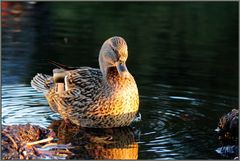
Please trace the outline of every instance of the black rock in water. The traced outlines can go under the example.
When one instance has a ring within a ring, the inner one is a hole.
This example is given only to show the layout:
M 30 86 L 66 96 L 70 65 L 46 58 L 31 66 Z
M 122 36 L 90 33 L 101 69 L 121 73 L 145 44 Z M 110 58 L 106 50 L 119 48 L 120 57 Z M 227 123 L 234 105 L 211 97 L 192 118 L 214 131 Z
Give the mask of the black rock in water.
M 239 110 L 237 109 L 233 109 L 232 111 L 228 113 L 223 115 L 220 119 L 218 124 L 218 128 L 217 130 L 218 134 L 218 138 L 220 142 L 221 147 L 217 148 L 216 151 L 219 154 L 223 157 L 230 158 L 234 158 L 238 157 L 239 153 L 239 144 L 238 140 L 239 132 Z
M 226 114 L 221 117 L 218 124 L 219 132 L 218 131 L 219 136 L 221 136 L 224 140 L 229 139 L 231 139 L 229 140 L 238 138 L 238 133 L 239 121 L 239 110 L 235 109 L 232 110 L 232 111 Z

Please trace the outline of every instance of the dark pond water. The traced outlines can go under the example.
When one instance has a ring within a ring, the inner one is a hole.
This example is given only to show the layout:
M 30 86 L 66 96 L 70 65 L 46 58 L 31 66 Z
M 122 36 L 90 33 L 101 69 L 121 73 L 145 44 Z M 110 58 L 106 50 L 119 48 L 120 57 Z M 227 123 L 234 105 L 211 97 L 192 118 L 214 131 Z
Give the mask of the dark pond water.
M 128 43 L 129 55 L 127 63 L 129 70 L 136 79 L 140 94 L 140 112 L 142 116 L 142 121 L 132 125 L 133 131 L 124 129 L 111 134 L 115 134 L 124 141 L 130 140 L 131 147 L 116 145 L 113 153 L 118 157 L 128 158 L 129 156 L 140 159 L 215 159 L 224 158 L 215 152 L 219 145 L 215 131 L 220 116 L 239 106 L 238 105 L 238 2 L 219 2 L 211 3 L 183 2 L 165 3 L 161 2 L 143 3 L 123 2 L 113 3 L 79 2 L 59 3 L 55 2 L 41 3 L 8 3 L 2 3 L 2 124 L 21 124 L 32 123 L 47 127 L 53 124 L 54 120 L 60 120 L 59 115 L 51 112 L 44 97 L 30 86 L 31 79 L 37 73 L 51 74 L 53 67 L 44 60 L 51 59 L 72 66 L 87 66 L 98 67 L 98 53 L 103 42 L 108 38 L 115 35 L 123 36 Z M 87 145 L 89 150 L 98 149 L 92 144 Z M 101 158 L 101 153 L 95 153 L 95 158 Z M 76 158 L 90 158 L 80 155 Z M 78 149 L 78 152 L 82 154 L 84 150 Z

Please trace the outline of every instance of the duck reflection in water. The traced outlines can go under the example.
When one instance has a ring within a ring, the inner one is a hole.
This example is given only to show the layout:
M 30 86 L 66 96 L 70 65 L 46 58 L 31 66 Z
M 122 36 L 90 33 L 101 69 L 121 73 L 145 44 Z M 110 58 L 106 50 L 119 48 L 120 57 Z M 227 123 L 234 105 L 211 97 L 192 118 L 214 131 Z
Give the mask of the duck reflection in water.
M 138 144 L 135 139 L 133 129 L 130 127 L 108 128 L 104 129 L 92 128 L 86 128 L 78 126 L 66 126 L 65 120 L 57 120 L 53 121 L 49 128 L 53 129 L 57 136 L 59 144 L 66 144 L 71 143 L 75 147 L 72 151 L 76 154 L 66 159 L 138 159 Z

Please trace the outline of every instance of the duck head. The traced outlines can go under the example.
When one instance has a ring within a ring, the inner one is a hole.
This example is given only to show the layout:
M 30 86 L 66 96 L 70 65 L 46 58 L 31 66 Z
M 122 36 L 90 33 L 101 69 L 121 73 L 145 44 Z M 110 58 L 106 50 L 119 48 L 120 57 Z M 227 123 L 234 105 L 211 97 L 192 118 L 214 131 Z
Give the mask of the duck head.
M 117 70 L 119 75 L 124 78 L 128 78 L 130 74 L 127 69 L 126 64 L 126 62 L 128 55 L 127 45 L 124 39 L 120 37 L 116 36 L 110 38 L 104 42 L 101 48 L 99 56 L 99 63 L 101 71 L 103 74 L 103 76 L 106 76 L 109 69 L 115 67 Z

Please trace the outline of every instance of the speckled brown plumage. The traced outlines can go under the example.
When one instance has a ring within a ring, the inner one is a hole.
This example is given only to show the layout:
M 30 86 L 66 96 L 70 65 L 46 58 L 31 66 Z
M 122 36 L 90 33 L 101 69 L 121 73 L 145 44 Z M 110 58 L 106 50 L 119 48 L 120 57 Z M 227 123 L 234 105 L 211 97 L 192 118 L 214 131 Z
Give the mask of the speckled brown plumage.
M 47 76 L 43 74 L 39 74 L 34 77 L 31 83 L 32 87 L 44 93 L 52 110 L 59 113 L 64 118 L 62 119 L 71 121 L 71 123 L 85 127 L 102 128 L 106 128 L 126 126 L 130 125 L 134 119 L 139 107 L 139 99 L 137 86 L 133 77 L 128 71 L 125 64 L 128 54 L 127 49 L 127 45 L 123 38 L 119 37 L 112 37 L 104 42 L 99 55 L 99 61 L 100 69 L 85 67 L 73 68 L 75 67 L 68 67 L 56 63 L 56 65 L 62 69 L 58 71 L 55 69 L 53 76 Z

